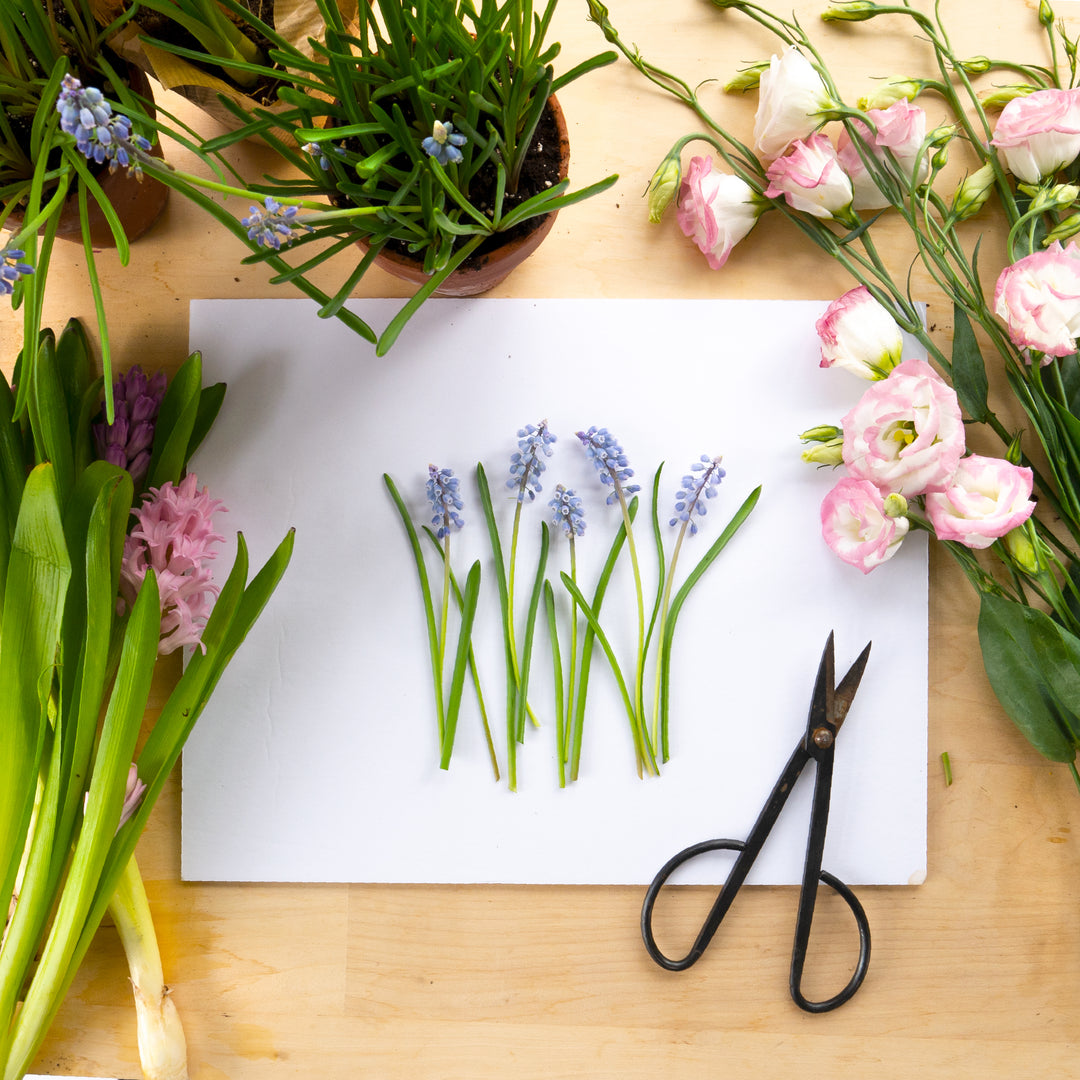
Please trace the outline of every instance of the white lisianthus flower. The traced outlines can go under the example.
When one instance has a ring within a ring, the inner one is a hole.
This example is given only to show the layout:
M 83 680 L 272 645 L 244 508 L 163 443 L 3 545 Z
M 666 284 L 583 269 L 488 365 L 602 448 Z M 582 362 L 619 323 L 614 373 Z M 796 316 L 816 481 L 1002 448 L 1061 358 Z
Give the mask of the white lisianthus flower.
M 1050 357 L 1068 355 L 1076 350 L 1076 340 L 1080 333 L 1080 249 L 1072 242 L 1065 249 L 1056 241 L 1045 250 L 1035 252 L 1006 267 L 999 276 L 994 295 L 995 313 L 1005 321 L 1010 339 L 1019 347 L 1036 350 Z
M 991 142 L 1006 168 L 1020 180 L 1033 184 L 1065 167 L 1080 156 L 1080 89 L 1063 90 L 1045 89 L 1009 101 L 1002 110 Z
M 726 262 L 734 246 L 750 232 L 766 205 L 746 182 L 734 175 L 713 171 L 711 159 L 698 156 L 692 159 L 688 170 L 681 183 L 677 213 L 677 220 L 684 234 L 693 240 L 705 256 L 711 268 L 720 269 Z
M 778 158 L 797 140 L 805 138 L 817 129 L 825 118 L 821 115 L 836 107 L 818 72 L 797 48 L 792 47 L 781 56 L 772 56 L 768 70 L 760 74 L 759 102 L 753 133 L 755 151 L 765 159 Z

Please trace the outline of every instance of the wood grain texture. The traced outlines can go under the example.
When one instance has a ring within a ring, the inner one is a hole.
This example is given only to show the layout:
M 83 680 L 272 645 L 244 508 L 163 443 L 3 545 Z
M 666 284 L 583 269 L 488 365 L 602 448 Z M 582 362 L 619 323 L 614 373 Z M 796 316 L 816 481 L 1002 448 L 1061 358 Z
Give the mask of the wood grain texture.
M 180 769 L 166 789 L 139 848 L 167 971 L 185 1025 L 193 1080 L 274 1078 L 456 1080 L 812 1075 L 827 1070 L 836 1078 L 1074 1075 L 1080 944 L 1077 794 L 1066 771 L 1031 752 L 995 703 L 977 654 L 975 597 L 945 555 L 935 551 L 930 565 L 929 877 L 921 887 L 861 889 L 875 936 L 870 975 L 857 997 L 837 1013 L 811 1018 L 792 1006 L 785 988 L 797 890 L 758 887 L 739 899 L 716 947 L 688 974 L 670 975 L 648 962 L 637 933 L 641 891 L 629 888 L 204 885 L 179 881 Z M 832 298 L 851 286 L 845 275 L 775 216 L 765 219 L 721 273 L 712 273 L 671 222 L 648 226 L 641 197 L 654 168 L 675 138 L 699 125 L 621 62 L 561 92 L 573 146 L 571 178 L 580 185 L 617 170 L 621 179 L 604 197 L 563 212 L 539 253 L 494 293 L 502 296 Z M 187 305 L 191 298 L 287 296 L 260 267 L 240 267 L 242 247 L 196 209 L 174 198 L 159 224 L 136 245 L 126 270 L 106 251 L 100 259 L 117 364 L 176 369 L 187 353 Z M 38 1072 L 138 1076 L 134 1021 L 122 952 L 111 926 L 102 929 L 34 1069 Z M 700 0 L 612 0 L 611 15 L 624 37 L 691 82 L 720 78 L 773 50 L 761 30 Z M 821 28 L 818 40 L 845 93 L 858 97 L 874 76 L 930 72 L 927 55 L 905 22 L 894 18 L 870 24 Z M 950 0 L 947 10 L 959 53 L 1043 57 L 1032 4 Z M 58 329 L 71 314 L 94 322 L 81 248 L 65 245 L 56 252 L 45 321 Z M 841 905 L 823 905 L 810 972 L 827 994 L 846 979 L 851 929 Z M 565 0 L 554 25 L 563 70 L 605 45 L 582 4 Z M 706 87 L 705 98 L 737 133 L 748 136 L 754 104 Z M 929 320 L 947 344 L 951 317 L 918 267 L 912 291 L 929 302 Z M 670 933 L 688 929 L 708 894 L 691 888 L 664 920 Z M 22 340 L 19 317 L 0 312 L 0 352 L 8 371 Z M 883 222 L 877 233 L 885 256 L 899 268 L 910 257 L 902 231 Z M 403 286 L 373 271 L 357 294 L 405 296 Z M 252 176 L 272 168 L 266 149 L 248 147 L 235 160 Z M 1001 263 L 1001 222 L 987 221 L 983 265 Z M 212 135 L 217 127 L 167 93 L 166 106 Z M 168 663 L 157 678 L 156 702 L 178 672 Z M 763 367 L 761 409 L 769 406 L 768 357 L 753 357 Z M 1004 379 L 992 373 L 996 402 L 1009 414 Z M 946 788 L 938 757 L 949 751 L 955 780 Z M 803 25 L 814 26 L 819 5 L 798 4 Z M 723 351 L 722 326 L 705 350 Z M 343 823 L 342 828 L 380 828 L 372 821 Z M 169 146 L 170 160 L 186 165 L 185 154 Z M 896 671 L 896 694 L 905 694 L 904 672 Z

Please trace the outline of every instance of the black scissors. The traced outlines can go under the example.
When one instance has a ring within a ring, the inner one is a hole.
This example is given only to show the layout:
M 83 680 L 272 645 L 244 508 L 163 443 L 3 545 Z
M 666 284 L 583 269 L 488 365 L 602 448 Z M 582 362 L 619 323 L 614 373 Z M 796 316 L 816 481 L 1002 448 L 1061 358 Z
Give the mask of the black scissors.
M 694 964 L 707 948 L 740 889 L 806 764 L 813 759 L 817 766 L 809 832 L 790 969 L 790 993 L 798 1007 L 817 1014 L 835 1009 L 851 998 L 859 988 L 868 970 L 871 943 L 869 925 L 862 905 L 847 885 L 821 868 L 829 808 L 836 735 L 847 714 L 863 674 L 870 650 L 869 642 L 839 684 L 834 684 L 834 638 L 830 631 L 818 669 L 805 733 L 795 748 L 745 842 L 728 839 L 711 839 L 689 846 L 671 858 L 656 875 L 646 894 L 641 915 L 641 928 L 646 949 L 655 962 L 669 971 L 684 971 Z M 690 951 L 680 959 L 669 958 L 657 946 L 653 931 L 653 907 L 662 888 L 679 867 L 702 854 L 719 850 L 731 850 L 740 852 Z M 852 978 L 840 992 L 824 1001 L 810 1001 L 802 994 L 801 987 L 819 880 L 830 886 L 846 902 L 855 917 L 859 934 L 859 956 Z

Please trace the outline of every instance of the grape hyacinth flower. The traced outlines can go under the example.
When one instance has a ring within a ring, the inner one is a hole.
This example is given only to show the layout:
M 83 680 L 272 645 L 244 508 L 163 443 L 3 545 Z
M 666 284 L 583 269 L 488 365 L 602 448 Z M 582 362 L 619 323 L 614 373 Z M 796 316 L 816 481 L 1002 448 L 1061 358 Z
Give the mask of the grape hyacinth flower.
M 467 143 L 467 137 L 454 131 L 452 123 L 435 120 L 433 127 L 432 134 L 424 139 L 421 144 L 422 149 L 442 165 L 461 162 L 464 158 L 459 148 Z
M 75 137 L 77 149 L 88 159 L 100 164 L 108 161 L 110 173 L 121 165 L 139 180 L 143 176 L 137 154 L 149 151 L 151 144 L 141 135 L 132 134 L 132 126 L 129 118 L 121 114 L 113 114 L 111 106 L 105 99 L 100 89 L 93 87 L 83 87 L 80 81 L 69 74 L 63 78 L 55 109 L 61 114 L 61 130 Z
M 211 572 L 205 564 L 217 555 L 211 547 L 225 539 L 213 530 L 213 513 L 224 508 L 221 502 L 210 497 L 205 488 L 198 491 L 196 474 L 190 473 L 178 485 L 168 482 L 150 490 L 142 505 L 133 510 L 138 522 L 125 542 L 121 570 L 118 609 L 121 614 L 133 605 L 149 567 L 155 571 L 160 595 L 161 625 L 160 655 L 166 655 L 185 645 L 201 645 L 201 634 L 211 607 L 211 599 L 218 591 L 211 581 Z
M 426 486 L 426 494 L 433 510 L 432 525 L 436 527 L 436 538 L 441 539 L 448 537 L 453 528 L 460 529 L 465 522 L 458 512 L 464 507 L 459 493 L 460 481 L 448 467 L 440 469 L 433 465 L 429 465 L 429 476 Z
M 536 495 L 543 490 L 538 478 L 545 470 L 546 464 L 543 458 L 553 456 L 552 446 L 558 439 L 548 428 L 547 421 L 541 420 L 538 426 L 528 424 L 517 432 L 518 440 L 518 450 L 511 456 L 510 476 L 506 483 L 507 488 L 518 487 L 517 500 L 520 505 L 527 495 L 530 502 L 534 500 Z
M 581 498 L 573 490 L 557 484 L 553 498 L 547 503 L 552 512 L 553 523 L 562 529 L 566 537 L 572 541 L 574 537 L 582 536 L 586 525 L 584 511 Z
M 669 525 L 674 526 L 681 521 L 692 537 L 699 530 L 693 515 L 703 517 L 707 511 L 704 501 L 715 497 L 717 493 L 716 488 L 727 472 L 720 466 L 721 457 L 710 458 L 704 454 L 690 466 L 692 472 L 704 474 L 699 476 L 687 475 L 683 476 L 680 489 L 676 494 L 674 516 L 669 520 Z
M 299 235 L 299 231 L 294 225 L 297 213 L 297 206 L 284 207 L 271 196 L 267 195 L 261 208 L 255 205 L 250 206 L 250 216 L 241 219 L 241 224 L 247 228 L 247 237 L 258 245 L 280 250 L 282 243 L 287 245 Z M 302 225 L 308 231 L 313 231 L 310 225 Z
M 160 372 L 149 379 L 138 364 L 115 380 L 113 386 L 115 414 L 113 423 L 109 424 L 103 420 L 94 424 L 92 430 L 98 458 L 125 469 L 131 474 L 136 491 L 140 490 L 148 471 L 157 416 L 166 390 L 166 376 Z
M 23 250 L 7 245 L 0 250 L 0 295 L 13 295 L 15 285 L 22 276 L 33 274 L 35 268 L 21 261 L 26 256 Z
M 640 485 L 624 483 L 635 475 L 628 463 L 628 458 L 615 437 L 605 428 L 598 428 L 594 425 L 586 431 L 580 431 L 576 433 L 584 448 L 588 457 L 598 472 L 601 483 L 613 488 L 606 501 L 610 505 L 620 500 L 620 491 L 624 494 L 633 494 L 640 490 Z

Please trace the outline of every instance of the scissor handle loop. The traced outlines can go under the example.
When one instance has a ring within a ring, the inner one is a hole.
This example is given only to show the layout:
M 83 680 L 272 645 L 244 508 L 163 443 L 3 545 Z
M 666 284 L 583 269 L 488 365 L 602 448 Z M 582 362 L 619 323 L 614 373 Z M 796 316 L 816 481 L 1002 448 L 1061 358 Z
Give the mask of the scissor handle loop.
M 797 941 L 793 950 L 789 986 L 792 999 L 803 1010 L 812 1013 L 824 1013 L 837 1008 L 851 998 L 858 990 L 866 976 L 870 962 L 871 942 L 870 927 L 864 908 L 852 890 L 844 883 L 827 871 L 820 870 L 819 880 L 834 890 L 846 903 L 854 916 L 859 932 L 859 954 L 855 969 L 847 985 L 834 996 L 819 1002 L 809 1000 L 801 993 L 801 983 L 807 948 L 806 944 Z
M 738 885 L 720 905 L 729 886 L 725 885 L 710 915 L 687 954 L 680 958 L 668 957 L 657 945 L 653 930 L 653 912 L 660 892 L 671 876 L 679 867 L 699 855 L 718 850 L 745 851 L 746 843 L 731 839 L 710 839 L 687 847 L 668 860 L 656 875 L 647 890 L 641 911 L 641 932 L 648 955 L 660 966 L 671 971 L 683 971 L 692 966 L 704 952 L 731 904 Z M 871 947 L 870 927 L 864 908 L 851 889 L 828 871 L 821 870 L 817 878 L 836 892 L 846 903 L 854 916 L 859 932 L 859 955 L 854 973 L 845 987 L 834 996 L 819 1002 L 809 1000 L 800 991 L 807 950 L 806 943 L 796 942 L 792 955 L 789 987 L 793 1001 L 806 1012 L 821 1013 L 833 1010 L 848 1001 L 860 987 L 868 971 Z
M 667 956 L 657 945 L 653 931 L 653 911 L 658 897 L 663 887 L 674 872 L 684 864 L 701 855 L 712 851 L 723 850 L 743 851 L 747 847 L 743 841 L 728 839 L 710 839 L 687 847 L 668 860 L 660 869 L 647 889 L 641 912 L 641 928 L 643 940 L 648 954 L 659 966 L 671 971 L 683 971 L 693 965 L 703 953 L 714 935 L 722 915 L 714 920 L 715 906 L 690 950 L 683 958 L 675 959 Z M 734 897 L 730 893 L 724 905 L 724 914 Z M 728 888 L 726 884 L 720 898 Z

